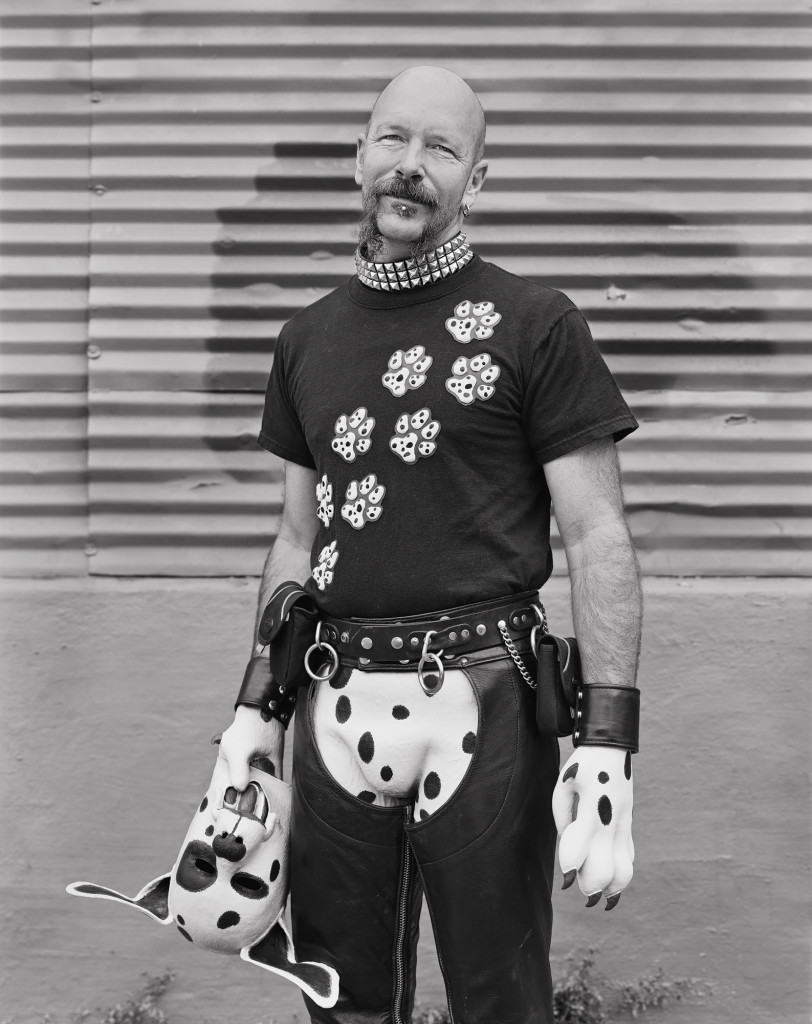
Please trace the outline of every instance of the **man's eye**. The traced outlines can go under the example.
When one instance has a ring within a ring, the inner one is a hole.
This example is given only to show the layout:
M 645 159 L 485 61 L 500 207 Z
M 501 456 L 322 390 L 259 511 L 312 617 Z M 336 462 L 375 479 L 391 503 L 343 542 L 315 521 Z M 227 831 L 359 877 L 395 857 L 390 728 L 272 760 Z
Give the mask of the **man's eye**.
M 451 155 L 454 155 L 453 151 L 449 148 L 441 144 L 434 144 L 434 148 L 442 151 Z

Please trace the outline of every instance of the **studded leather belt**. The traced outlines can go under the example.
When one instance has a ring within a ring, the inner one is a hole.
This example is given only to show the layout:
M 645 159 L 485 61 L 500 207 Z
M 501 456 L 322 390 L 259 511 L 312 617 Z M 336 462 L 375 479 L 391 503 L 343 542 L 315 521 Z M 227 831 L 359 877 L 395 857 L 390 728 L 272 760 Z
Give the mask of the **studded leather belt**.
M 442 610 L 427 616 L 408 616 L 400 618 L 374 619 L 325 617 L 321 621 L 320 640 L 333 646 L 342 661 L 348 660 L 360 664 L 404 664 L 418 661 L 427 655 L 456 656 L 503 643 L 505 630 L 511 639 L 517 639 L 530 633 L 533 627 L 543 624 L 543 612 L 537 591 L 530 591 L 519 595 Z

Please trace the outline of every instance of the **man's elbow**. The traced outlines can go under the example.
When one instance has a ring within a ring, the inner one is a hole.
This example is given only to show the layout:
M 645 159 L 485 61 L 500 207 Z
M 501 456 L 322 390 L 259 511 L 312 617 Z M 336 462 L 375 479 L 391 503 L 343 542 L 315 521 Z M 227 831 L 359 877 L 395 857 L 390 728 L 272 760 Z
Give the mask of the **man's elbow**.
M 566 554 L 570 568 L 588 568 L 590 564 L 603 564 L 610 562 L 619 567 L 623 566 L 629 574 L 639 578 L 640 572 L 636 549 L 625 517 L 621 515 L 611 517 L 584 527 L 574 536 L 564 540 Z

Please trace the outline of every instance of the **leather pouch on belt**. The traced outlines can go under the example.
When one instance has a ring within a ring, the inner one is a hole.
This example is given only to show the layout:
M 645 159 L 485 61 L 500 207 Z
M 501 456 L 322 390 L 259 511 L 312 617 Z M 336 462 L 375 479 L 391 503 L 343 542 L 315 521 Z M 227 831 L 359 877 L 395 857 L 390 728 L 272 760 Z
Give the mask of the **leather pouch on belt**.
M 574 710 L 581 669 L 577 640 L 571 637 L 563 638 L 547 633 L 538 637 L 537 658 L 536 719 L 537 728 L 542 735 L 563 737 L 572 734 L 574 726 Z
M 268 646 L 268 654 L 272 676 L 280 684 L 290 689 L 309 684 L 310 678 L 304 666 L 305 653 L 314 642 L 319 611 L 314 601 L 297 582 L 285 582 L 274 591 L 261 617 L 258 635 L 260 643 Z

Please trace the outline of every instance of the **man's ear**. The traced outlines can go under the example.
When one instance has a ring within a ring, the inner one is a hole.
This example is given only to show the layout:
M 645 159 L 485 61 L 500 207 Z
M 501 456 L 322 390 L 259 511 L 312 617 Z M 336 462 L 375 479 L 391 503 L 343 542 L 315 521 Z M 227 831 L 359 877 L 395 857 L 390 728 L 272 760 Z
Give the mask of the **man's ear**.
M 488 162 L 484 159 L 475 164 L 471 172 L 464 196 L 464 200 L 468 207 L 472 207 L 485 181 L 488 169 Z
M 171 875 L 165 874 L 148 883 L 133 899 L 114 890 L 91 883 L 80 881 L 71 884 L 65 889 L 70 894 L 95 898 L 107 899 L 134 907 L 162 925 L 170 924 L 172 919 L 169 913 L 168 900 Z
M 366 141 L 366 133 L 362 133 L 358 135 L 357 146 L 355 180 L 356 184 L 361 186 L 363 178 L 363 165 Z
M 337 972 L 331 967 L 320 963 L 296 961 L 292 942 L 281 916 L 267 934 L 252 946 L 243 948 L 240 955 L 244 961 L 254 964 L 283 977 L 300 987 L 306 995 L 318 1005 L 324 1007 L 333 1007 L 338 999 L 339 980 Z

